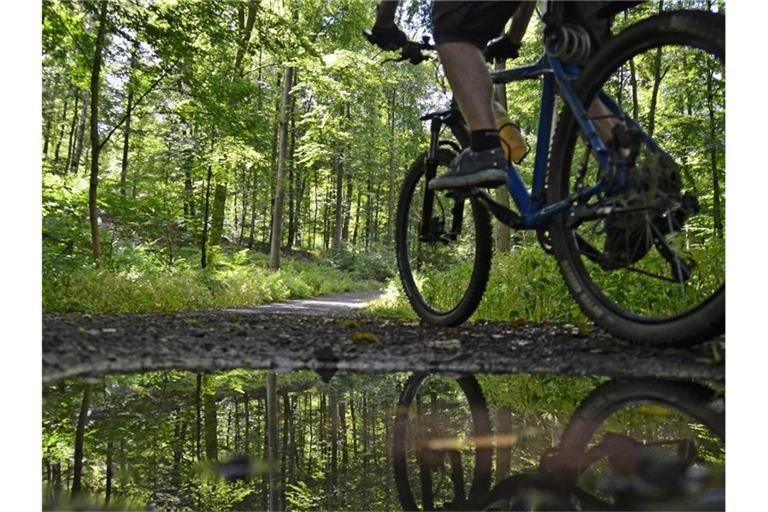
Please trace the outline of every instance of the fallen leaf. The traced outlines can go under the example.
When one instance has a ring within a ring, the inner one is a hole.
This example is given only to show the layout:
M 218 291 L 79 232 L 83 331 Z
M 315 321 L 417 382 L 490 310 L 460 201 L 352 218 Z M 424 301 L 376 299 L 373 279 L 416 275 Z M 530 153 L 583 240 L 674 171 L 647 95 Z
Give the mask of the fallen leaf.
M 377 342 L 379 339 L 377 335 L 371 332 L 360 331 L 356 331 L 351 335 L 351 339 L 354 341 Z

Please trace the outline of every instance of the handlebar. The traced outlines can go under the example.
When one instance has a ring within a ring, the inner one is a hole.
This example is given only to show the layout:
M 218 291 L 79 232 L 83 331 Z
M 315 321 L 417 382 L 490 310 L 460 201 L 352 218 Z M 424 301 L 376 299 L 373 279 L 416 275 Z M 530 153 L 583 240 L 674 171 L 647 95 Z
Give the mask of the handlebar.
M 412 64 L 416 65 L 426 60 L 430 59 L 430 56 L 423 54 L 421 50 L 433 50 L 436 48 L 429 41 L 429 36 L 423 36 L 422 42 L 406 41 L 405 45 L 400 48 L 401 56 L 398 58 L 387 59 L 383 62 L 401 62 L 406 60 Z M 371 44 L 377 45 L 375 37 L 371 31 L 366 30 L 362 33 Z

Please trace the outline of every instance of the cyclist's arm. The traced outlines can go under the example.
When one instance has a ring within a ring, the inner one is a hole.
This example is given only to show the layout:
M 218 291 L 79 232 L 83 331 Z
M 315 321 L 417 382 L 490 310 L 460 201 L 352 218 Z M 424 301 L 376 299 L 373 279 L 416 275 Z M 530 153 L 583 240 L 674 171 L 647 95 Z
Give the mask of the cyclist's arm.
M 507 31 L 506 36 L 512 42 L 519 45 L 523 38 L 535 8 L 536 2 L 532 1 L 523 1 L 513 14 L 512 22 L 509 30 Z
M 400 0 L 382 0 L 377 7 L 376 19 L 374 26 L 381 28 L 391 28 L 395 27 L 394 20 L 399 1 Z
M 497 38 L 489 42 L 485 50 L 485 57 L 488 62 L 503 62 L 507 59 L 513 58 L 517 58 L 519 49 L 523 38 L 535 8 L 535 2 L 531 1 L 522 1 L 512 15 L 512 22 L 509 30 Z

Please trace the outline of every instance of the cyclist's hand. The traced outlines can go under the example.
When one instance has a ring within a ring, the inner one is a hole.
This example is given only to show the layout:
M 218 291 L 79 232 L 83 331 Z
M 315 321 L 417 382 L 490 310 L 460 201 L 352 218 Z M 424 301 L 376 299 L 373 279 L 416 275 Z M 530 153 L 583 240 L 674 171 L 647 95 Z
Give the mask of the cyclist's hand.
M 490 41 L 486 47 L 484 53 L 487 62 L 492 62 L 496 60 L 513 59 L 519 57 L 519 52 L 520 44 L 513 43 L 506 35 L 505 35 Z
M 385 28 L 374 26 L 368 38 L 371 43 L 386 51 L 393 51 L 405 47 L 408 41 L 406 35 L 396 26 L 389 28 Z

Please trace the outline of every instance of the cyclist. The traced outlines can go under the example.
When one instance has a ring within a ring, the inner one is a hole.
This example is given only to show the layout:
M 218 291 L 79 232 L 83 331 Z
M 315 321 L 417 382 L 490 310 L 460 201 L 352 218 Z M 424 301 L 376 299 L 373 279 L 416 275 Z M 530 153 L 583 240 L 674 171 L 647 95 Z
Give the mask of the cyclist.
M 439 57 L 455 98 L 470 128 L 470 146 L 452 161 L 446 173 L 431 180 L 428 187 L 435 190 L 478 186 L 494 188 L 506 183 L 506 160 L 501 147 L 491 106 L 492 85 L 483 52 L 488 42 L 502 31 L 506 23 L 520 5 L 520 1 L 500 2 L 467 2 L 435 1 L 433 5 L 433 35 Z M 405 45 L 407 37 L 394 23 L 395 12 L 399 2 L 395 0 L 384 0 L 378 5 L 376 19 L 372 32 L 376 45 L 385 50 L 397 49 Z
M 484 187 L 493 188 L 506 184 L 506 160 L 502 150 L 491 105 L 492 85 L 485 59 L 515 58 L 535 6 L 534 1 L 448 1 L 434 0 L 432 9 L 433 31 L 437 51 L 456 100 L 470 128 L 470 145 L 450 163 L 448 172 L 429 181 L 429 188 L 434 190 L 470 187 Z M 372 41 L 384 50 L 396 50 L 406 45 L 407 37 L 394 23 L 395 12 L 399 2 L 395 0 L 382 0 L 378 6 Z M 577 6 L 566 6 L 564 13 L 569 19 L 589 26 L 589 33 L 596 46 L 610 37 L 610 21 L 598 21 L 595 13 L 602 7 L 600 2 L 582 2 Z M 597 102 L 590 107 L 590 114 L 600 119 L 596 126 L 605 141 L 612 139 L 611 131 L 616 123 L 604 106 Z M 510 18 L 514 20 L 509 32 L 493 40 L 500 33 Z

